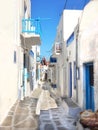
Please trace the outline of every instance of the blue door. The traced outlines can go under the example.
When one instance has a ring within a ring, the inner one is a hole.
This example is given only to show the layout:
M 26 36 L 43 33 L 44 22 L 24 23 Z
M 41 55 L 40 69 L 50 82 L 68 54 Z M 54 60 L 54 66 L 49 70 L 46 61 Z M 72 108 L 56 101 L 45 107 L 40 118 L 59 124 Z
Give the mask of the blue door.
M 72 95 L 72 63 L 69 63 L 69 96 L 71 99 Z
M 89 64 L 85 64 L 85 79 L 86 93 L 86 109 L 92 109 L 94 112 L 94 76 L 93 63 L 87 63 Z

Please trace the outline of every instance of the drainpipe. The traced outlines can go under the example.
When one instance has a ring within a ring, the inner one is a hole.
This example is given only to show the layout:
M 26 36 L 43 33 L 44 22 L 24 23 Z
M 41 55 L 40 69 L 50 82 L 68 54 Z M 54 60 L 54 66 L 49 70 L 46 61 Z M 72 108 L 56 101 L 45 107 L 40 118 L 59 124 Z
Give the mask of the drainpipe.
M 78 72 L 78 34 L 79 34 L 79 24 L 78 24 L 78 28 L 76 29 L 76 102 L 78 103 L 78 77 L 77 77 L 78 75 L 77 75 L 77 72 Z M 79 23 L 79 22 L 78 22 Z

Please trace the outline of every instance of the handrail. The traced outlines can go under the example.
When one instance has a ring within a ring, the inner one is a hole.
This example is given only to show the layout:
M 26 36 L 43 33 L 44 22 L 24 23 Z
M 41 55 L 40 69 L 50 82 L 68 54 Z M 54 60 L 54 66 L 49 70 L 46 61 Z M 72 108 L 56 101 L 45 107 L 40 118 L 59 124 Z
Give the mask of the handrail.
M 39 34 L 40 36 L 41 32 L 40 27 L 40 22 L 38 21 L 33 20 L 35 19 L 29 19 L 31 18 L 27 19 L 23 18 L 22 21 L 22 33 L 30 33 Z

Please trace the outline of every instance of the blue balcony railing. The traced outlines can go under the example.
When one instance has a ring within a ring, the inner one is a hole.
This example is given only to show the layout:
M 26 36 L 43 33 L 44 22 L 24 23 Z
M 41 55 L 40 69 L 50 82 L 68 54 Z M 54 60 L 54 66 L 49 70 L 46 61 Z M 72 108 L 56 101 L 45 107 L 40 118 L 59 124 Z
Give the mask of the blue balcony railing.
M 40 21 L 37 21 L 33 19 L 22 19 L 22 33 L 32 33 L 41 35 L 40 25 Z

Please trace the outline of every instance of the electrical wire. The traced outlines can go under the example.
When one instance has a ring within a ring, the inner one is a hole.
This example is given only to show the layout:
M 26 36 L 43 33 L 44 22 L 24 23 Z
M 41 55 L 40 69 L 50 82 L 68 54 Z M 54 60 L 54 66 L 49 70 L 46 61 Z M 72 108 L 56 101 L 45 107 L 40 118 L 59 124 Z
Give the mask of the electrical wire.
M 63 10 L 64 9 L 65 9 L 67 4 L 67 0 L 66 0 L 64 6 Z

